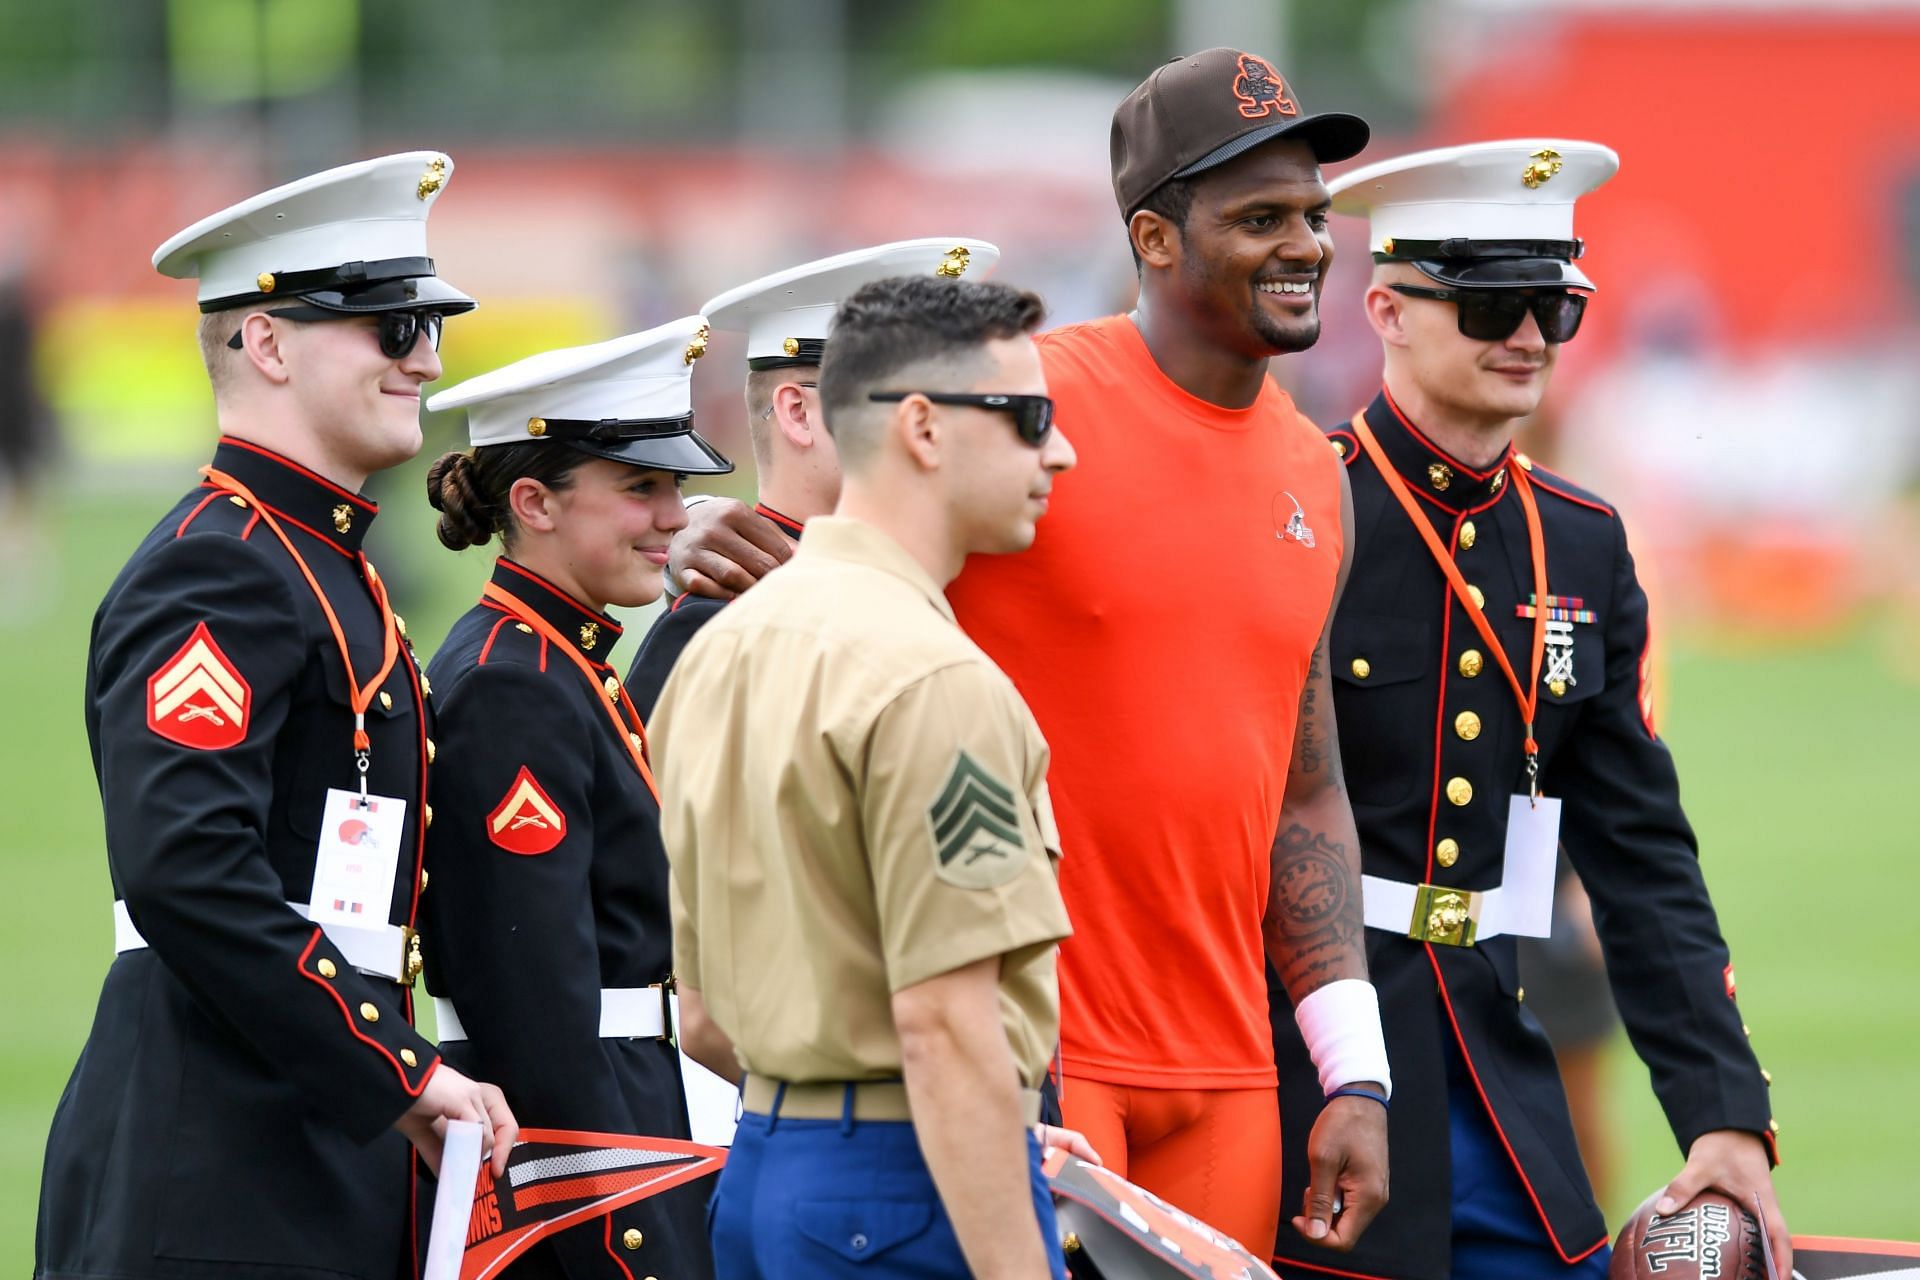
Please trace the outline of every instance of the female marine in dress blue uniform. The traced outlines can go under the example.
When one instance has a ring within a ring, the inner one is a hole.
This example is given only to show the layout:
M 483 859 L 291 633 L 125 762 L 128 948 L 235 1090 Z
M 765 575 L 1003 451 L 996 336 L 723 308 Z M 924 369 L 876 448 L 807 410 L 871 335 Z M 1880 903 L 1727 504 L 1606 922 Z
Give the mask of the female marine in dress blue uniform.
M 667 868 L 643 726 L 607 659 L 622 630 L 605 609 L 648 604 L 660 594 L 669 536 L 685 523 L 679 477 L 729 472 L 731 464 L 693 433 L 688 387 L 691 362 L 704 348 L 704 322 L 697 316 L 626 339 L 533 357 L 435 396 L 432 408 L 467 407 L 474 450 L 441 457 L 427 478 L 442 541 L 455 550 L 500 536 L 505 547 L 479 602 L 456 623 L 427 670 L 439 693 L 435 826 L 429 836 L 423 934 L 429 989 L 436 998 L 443 1054 L 463 1067 L 485 1064 L 531 1127 L 689 1138 L 680 1064 L 666 1013 L 671 961 Z M 560 1232 L 516 1262 L 514 1275 L 687 1278 L 711 1273 L 700 1185 L 666 1193 Z

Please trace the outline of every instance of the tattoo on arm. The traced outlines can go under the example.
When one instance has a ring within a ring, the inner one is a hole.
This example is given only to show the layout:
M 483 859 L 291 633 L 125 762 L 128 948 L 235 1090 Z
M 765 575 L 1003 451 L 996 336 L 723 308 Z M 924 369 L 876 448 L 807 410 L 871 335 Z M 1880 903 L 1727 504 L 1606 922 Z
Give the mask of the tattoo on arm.
M 1292 768 L 1301 775 L 1314 775 L 1326 770 L 1322 785 L 1344 789 L 1344 778 L 1337 747 L 1337 733 L 1331 721 L 1333 714 L 1330 683 L 1327 678 L 1326 639 L 1325 635 L 1313 651 L 1299 706 Z
M 1296 1001 L 1325 983 L 1346 977 L 1365 977 L 1360 892 L 1356 863 L 1344 843 L 1296 823 L 1287 827 L 1274 843 L 1270 896 L 1265 923 L 1269 954 L 1285 986 Z

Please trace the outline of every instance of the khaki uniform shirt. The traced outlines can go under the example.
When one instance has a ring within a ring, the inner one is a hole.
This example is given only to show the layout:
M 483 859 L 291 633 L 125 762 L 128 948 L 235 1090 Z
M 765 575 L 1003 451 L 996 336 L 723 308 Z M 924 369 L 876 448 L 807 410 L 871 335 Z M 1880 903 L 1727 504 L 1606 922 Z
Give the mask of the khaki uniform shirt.
M 1056 877 L 1058 841 L 1046 788 L 1047 744 L 1011 681 L 960 631 L 940 590 L 903 548 L 872 526 L 845 518 L 813 520 L 795 557 L 707 625 L 678 661 L 655 709 L 650 744 L 663 799 L 663 828 L 671 866 L 676 974 L 701 992 L 712 1019 L 731 1036 L 744 1069 L 793 1082 L 900 1079 L 903 1059 L 889 1004 L 893 992 L 989 957 L 1001 956 L 1000 1001 L 1003 1024 L 1025 1087 L 1039 1084 L 1058 1039 L 1055 945 L 1070 932 Z

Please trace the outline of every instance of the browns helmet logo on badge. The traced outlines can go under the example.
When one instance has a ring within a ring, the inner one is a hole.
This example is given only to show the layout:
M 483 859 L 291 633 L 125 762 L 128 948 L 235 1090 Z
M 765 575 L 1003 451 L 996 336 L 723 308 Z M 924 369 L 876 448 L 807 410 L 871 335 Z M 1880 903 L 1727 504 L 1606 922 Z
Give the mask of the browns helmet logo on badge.
M 220 750 L 237 744 L 245 739 L 249 721 L 252 688 L 216 642 L 204 621 L 197 624 L 189 638 L 148 680 L 147 717 L 149 728 L 162 737 L 186 747 L 203 750 Z
M 1250 119 L 1269 115 L 1296 115 L 1299 108 L 1290 95 L 1280 74 L 1269 62 L 1254 55 L 1244 53 L 1239 56 L 1233 90 L 1239 101 L 1239 114 Z
M 537 855 L 550 851 L 565 837 L 566 820 L 562 811 L 536 780 L 528 767 L 522 765 L 502 801 L 487 817 L 488 837 L 499 847 L 518 855 Z

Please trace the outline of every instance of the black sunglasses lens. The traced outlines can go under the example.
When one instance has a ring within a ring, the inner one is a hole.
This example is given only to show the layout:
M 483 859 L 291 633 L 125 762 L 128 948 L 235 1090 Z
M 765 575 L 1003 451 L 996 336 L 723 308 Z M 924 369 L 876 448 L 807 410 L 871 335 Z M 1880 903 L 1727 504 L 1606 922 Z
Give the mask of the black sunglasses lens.
M 430 346 L 435 352 L 439 349 L 443 323 L 442 315 L 436 312 L 390 311 L 381 313 L 379 321 L 379 342 L 382 353 L 391 359 L 404 359 L 413 349 L 423 328 Z
M 1551 344 L 1559 344 L 1572 340 L 1580 326 L 1587 300 L 1587 295 L 1572 293 L 1537 296 L 1533 301 L 1533 310 L 1545 341 Z
M 1510 337 L 1519 327 L 1528 309 L 1529 299 L 1516 293 L 1492 290 L 1464 290 L 1458 300 L 1460 333 L 1475 341 L 1502 341 Z
M 1053 405 L 1050 399 L 1045 397 L 1031 397 L 1020 404 L 1015 416 L 1017 434 L 1026 444 L 1037 448 L 1043 445 L 1051 434 Z

